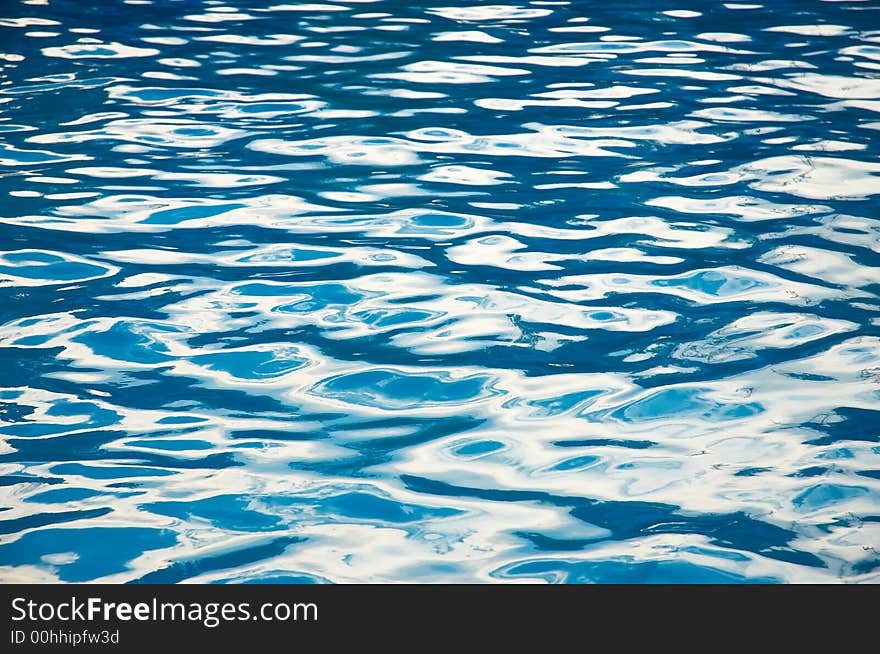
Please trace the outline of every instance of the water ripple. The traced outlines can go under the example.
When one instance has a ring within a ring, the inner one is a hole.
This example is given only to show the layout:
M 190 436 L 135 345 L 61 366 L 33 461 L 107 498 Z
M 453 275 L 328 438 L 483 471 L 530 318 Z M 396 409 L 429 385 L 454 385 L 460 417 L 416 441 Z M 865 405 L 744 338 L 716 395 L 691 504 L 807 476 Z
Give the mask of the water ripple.
M 880 5 L 873 2 L 635 4 L 555 2 L 406 6 L 388 1 L 305 3 L 54 2 L 7 4 L 0 11 L 0 361 L 0 581 L 283 582 L 878 582 L 880 536 L 880 225 L 875 209 L 880 183 Z

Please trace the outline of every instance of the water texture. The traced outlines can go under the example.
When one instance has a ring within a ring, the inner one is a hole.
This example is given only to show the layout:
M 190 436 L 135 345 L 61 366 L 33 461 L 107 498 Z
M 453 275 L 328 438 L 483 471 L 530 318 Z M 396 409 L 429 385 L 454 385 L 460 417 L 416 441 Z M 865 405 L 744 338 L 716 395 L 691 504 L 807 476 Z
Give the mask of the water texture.
M 880 2 L 776 0 L 763 4 L 657 0 L 423 4 L 376 0 L 293 2 L 7 0 L 0 10 L 0 580 L 38 582 L 879 582 L 880 570 Z

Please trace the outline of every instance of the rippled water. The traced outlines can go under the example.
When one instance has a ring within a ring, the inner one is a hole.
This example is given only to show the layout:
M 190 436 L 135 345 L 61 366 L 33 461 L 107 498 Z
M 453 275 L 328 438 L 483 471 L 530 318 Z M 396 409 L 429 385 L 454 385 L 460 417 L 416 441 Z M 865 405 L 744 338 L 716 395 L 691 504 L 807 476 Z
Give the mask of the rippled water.
M 5 581 L 394 582 L 556 581 L 573 582 L 879 581 L 880 559 L 880 3 L 872 1 L 676 2 L 537 2 L 497 6 L 444 0 L 444 7 L 371 0 L 304 3 L 28 0 L 0 6 L 0 579 Z

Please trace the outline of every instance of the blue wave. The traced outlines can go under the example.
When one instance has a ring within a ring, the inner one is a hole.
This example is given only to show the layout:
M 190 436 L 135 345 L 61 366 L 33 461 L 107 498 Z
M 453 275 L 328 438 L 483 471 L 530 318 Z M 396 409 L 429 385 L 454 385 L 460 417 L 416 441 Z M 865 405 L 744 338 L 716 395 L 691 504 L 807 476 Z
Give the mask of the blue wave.
M 693 583 L 880 582 L 880 221 L 880 6 L 874 0 L 658 3 L 536 2 L 492 5 L 454 0 L 423 7 L 388 0 L 128 2 L 55 0 L 49 5 L 5 4 L 0 15 L 0 582 L 293 583 L 408 582 Z

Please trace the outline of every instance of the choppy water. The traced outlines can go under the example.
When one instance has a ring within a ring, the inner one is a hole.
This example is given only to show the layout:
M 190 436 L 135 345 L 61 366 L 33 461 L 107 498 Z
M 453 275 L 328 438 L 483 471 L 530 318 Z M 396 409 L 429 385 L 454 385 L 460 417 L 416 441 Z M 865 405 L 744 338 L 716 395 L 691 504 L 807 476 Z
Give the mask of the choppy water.
M 0 576 L 4 581 L 461 582 L 878 581 L 880 534 L 880 4 L 872 1 L 674 2 L 538 2 L 516 5 L 364 1 L 306 3 L 10 0 L 0 10 Z

